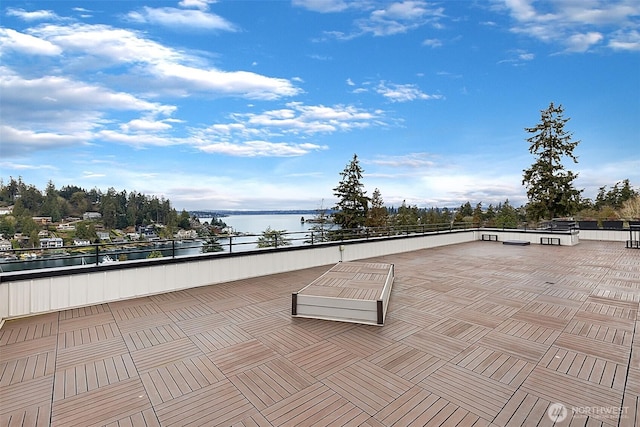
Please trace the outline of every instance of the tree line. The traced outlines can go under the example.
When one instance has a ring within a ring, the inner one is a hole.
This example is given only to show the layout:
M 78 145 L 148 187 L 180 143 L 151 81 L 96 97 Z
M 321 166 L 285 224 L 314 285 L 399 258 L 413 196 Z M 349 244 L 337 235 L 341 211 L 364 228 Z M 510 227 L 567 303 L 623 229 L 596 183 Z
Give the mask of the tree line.
M 574 152 L 580 141 L 573 139 L 573 134 L 565 129 L 568 118 L 564 118 L 564 108 L 551 102 L 548 108 L 542 111 L 539 124 L 524 130 L 530 135 L 526 140 L 529 144 L 529 152 L 536 158 L 530 168 L 523 170 L 522 183 L 527 191 L 528 203 L 520 207 L 513 207 L 508 199 L 495 206 L 490 204 L 485 210 L 480 202 L 474 208 L 469 201 L 454 210 L 434 208 L 421 209 L 416 206 L 407 206 L 405 202 L 398 208 L 385 208 L 380 190 L 376 187 L 371 197 L 367 196 L 362 180 L 364 173 L 356 153 L 340 175 L 341 179 L 333 191 L 338 201 L 334 207 L 333 222 L 344 228 L 353 229 L 369 227 L 400 226 L 455 222 L 469 222 L 475 225 L 513 228 L 523 223 L 534 223 L 559 217 L 573 217 L 592 219 L 640 218 L 640 193 L 632 187 L 628 179 L 616 183 L 609 189 L 605 186 L 601 187 L 595 200 L 582 197 L 583 190 L 577 190 L 574 183 L 578 175 L 565 167 L 564 162 L 568 160 L 577 163 L 578 159 Z
M 0 216 L 0 234 L 11 235 L 18 232 L 29 237 L 33 231 L 40 231 L 40 227 L 32 217 L 51 217 L 52 222 L 59 222 L 66 218 L 82 218 L 85 212 L 96 212 L 101 214 L 101 222 L 106 229 L 124 229 L 128 227 L 137 227 L 157 223 L 162 224 L 170 228 L 190 229 L 190 214 L 184 210 L 179 213 L 172 207 L 169 200 L 136 192 L 117 191 L 110 187 L 106 192 L 96 189 L 87 190 L 74 185 L 64 186 L 58 190 L 50 180 L 43 192 L 32 184 L 26 184 L 21 178 L 15 179 L 11 177 L 6 184 L 0 178 L 0 206 L 13 206 L 12 214 Z

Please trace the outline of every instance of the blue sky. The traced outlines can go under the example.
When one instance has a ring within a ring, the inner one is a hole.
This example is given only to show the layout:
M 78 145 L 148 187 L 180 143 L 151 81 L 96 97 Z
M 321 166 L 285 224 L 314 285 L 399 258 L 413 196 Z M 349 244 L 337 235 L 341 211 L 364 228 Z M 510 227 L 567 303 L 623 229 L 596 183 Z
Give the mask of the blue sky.
M 506 1 L 376 1 L 372 0 L 214 1 L 8 1 L 0 5 L 0 176 L 6 181 L 11 176 L 44 189 L 50 179 L 59 188 L 66 185 L 132 191 L 169 198 L 176 209 L 315 209 L 334 205 L 333 190 L 354 153 L 365 171 L 363 183 L 369 195 L 378 187 L 387 206 L 458 206 L 466 201 L 498 204 L 506 199 L 516 206 L 527 202 L 521 172 L 533 163 L 524 128 L 535 126 L 550 102 L 564 105 L 567 128 L 580 143 L 576 149 L 579 164 L 566 163 L 567 168 L 580 174 L 575 185 L 593 199 L 598 189 L 628 178 L 637 189 L 640 182 L 640 0 Z

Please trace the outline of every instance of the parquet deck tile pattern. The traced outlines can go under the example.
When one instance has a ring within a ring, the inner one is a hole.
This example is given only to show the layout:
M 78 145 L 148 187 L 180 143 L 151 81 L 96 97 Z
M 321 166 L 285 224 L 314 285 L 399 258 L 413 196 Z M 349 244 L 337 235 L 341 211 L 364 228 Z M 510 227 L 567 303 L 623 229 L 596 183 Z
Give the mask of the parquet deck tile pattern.
M 640 426 L 640 253 L 615 242 L 584 241 L 573 247 L 539 246 L 506 246 L 483 241 L 373 258 L 366 262 L 394 264 L 396 276 L 384 327 L 291 317 L 290 310 L 291 295 L 327 271 L 331 265 L 7 321 L 0 331 L 0 426 L 221 426 L 230 427 L 317 426 L 489 426 Z

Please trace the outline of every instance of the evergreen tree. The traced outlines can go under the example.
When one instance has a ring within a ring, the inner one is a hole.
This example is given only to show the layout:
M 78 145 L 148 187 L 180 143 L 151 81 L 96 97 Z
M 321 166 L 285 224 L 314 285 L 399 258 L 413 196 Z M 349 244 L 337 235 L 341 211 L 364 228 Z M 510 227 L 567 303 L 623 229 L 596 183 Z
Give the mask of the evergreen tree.
M 384 203 L 379 189 L 376 187 L 372 194 L 371 203 L 371 208 L 368 210 L 367 217 L 365 224 L 368 227 L 379 228 L 387 226 L 388 222 L 388 214 L 387 210 L 384 206 Z
M 515 208 L 511 206 L 508 199 L 504 203 L 500 205 L 495 219 L 495 226 L 503 228 L 516 228 L 518 224 L 518 214 Z
M 394 217 L 394 225 L 401 227 L 414 226 L 418 224 L 418 211 L 417 206 L 407 206 L 406 202 L 404 199 L 402 203 L 398 210 L 397 214 Z
M 358 156 L 354 154 L 353 158 L 341 173 L 342 178 L 337 187 L 333 189 L 335 195 L 338 199 L 333 216 L 335 223 L 345 229 L 356 229 L 364 226 L 367 216 L 369 199 L 366 197 L 362 182 L 363 170 L 359 164 Z
M 258 239 L 258 248 L 276 247 L 285 246 L 291 245 L 291 242 L 285 237 L 286 230 L 275 230 L 270 227 L 268 227 L 262 234 Z
M 530 218 L 537 221 L 541 218 L 551 218 L 572 214 L 578 209 L 582 190 L 574 189 L 573 182 L 578 175 L 565 169 L 562 163 L 563 158 L 568 158 L 577 164 L 577 159 L 573 152 L 580 141 L 572 141 L 572 134 L 564 130 L 565 124 L 570 120 L 563 117 L 564 109 L 561 105 L 555 106 L 552 101 L 547 109 L 541 111 L 541 122 L 533 128 L 525 128 L 526 132 L 533 135 L 526 139 L 530 144 L 529 152 L 537 156 L 537 160 L 530 168 L 523 171 L 523 185 L 526 185 L 529 202 L 527 209 Z
M 480 227 L 483 223 L 483 219 L 482 202 L 478 203 L 473 211 L 473 223 L 474 227 Z
M 313 219 L 311 221 L 313 224 L 310 229 L 310 234 L 306 235 L 307 239 L 304 243 L 316 243 L 325 242 L 331 240 L 330 230 L 334 226 L 325 207 L 324 209 L 324 199 L 319 209 L 317 209 Z

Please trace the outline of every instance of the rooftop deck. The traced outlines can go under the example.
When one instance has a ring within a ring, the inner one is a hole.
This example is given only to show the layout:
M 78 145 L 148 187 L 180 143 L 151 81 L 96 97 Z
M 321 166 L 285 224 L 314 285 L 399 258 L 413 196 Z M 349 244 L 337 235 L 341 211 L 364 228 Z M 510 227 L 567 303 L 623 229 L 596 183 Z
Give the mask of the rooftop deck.
M 321 275 L 329 266 L 7 321 L 0 331 L 0 426 L 170 426 L 174 425 L 269 426 L 406 426 L 410 425 L 491 426 L 552 425 L 549 411 L 565 419 L 555 425 L 632 426 L 640 424 L 640 331 L 636 332 L 640 287 L 640 252 L 615 242 L 583 242 L 576 246 L 507 246 L 493 242 L 476 242 L 370 259 L 395 265 L 395 280 L 384 327 L 291 317 L 291 295 Z

